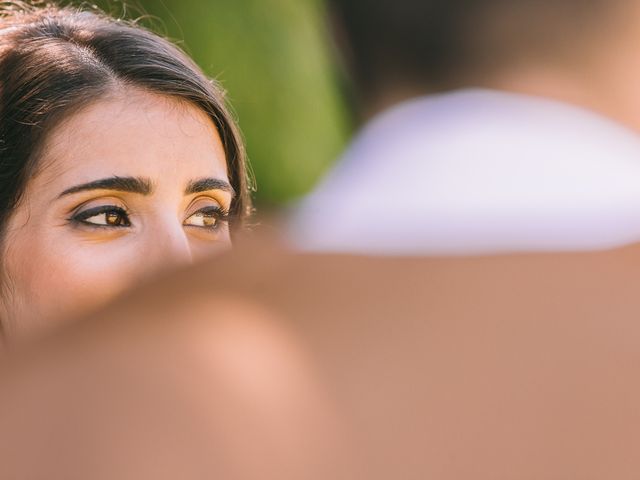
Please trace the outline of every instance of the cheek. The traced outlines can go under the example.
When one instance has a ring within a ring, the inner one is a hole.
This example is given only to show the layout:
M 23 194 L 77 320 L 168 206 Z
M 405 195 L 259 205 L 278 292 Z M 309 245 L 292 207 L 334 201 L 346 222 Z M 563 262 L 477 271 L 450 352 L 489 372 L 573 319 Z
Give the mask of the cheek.
M 7 303 L 9 311 L 17 330 L 39 330 L 60 323 L 66 317 L 106 302 L 127 288 L 133 280 L 136 267 L 132 246 L 124 242 L 111 242 L 107 245 L 84 242 L 62 235 L 58 237 L 33 234 L 23 235 L 7 247 L 6 271 L 11 289 L 8 293 L 11 297 Z

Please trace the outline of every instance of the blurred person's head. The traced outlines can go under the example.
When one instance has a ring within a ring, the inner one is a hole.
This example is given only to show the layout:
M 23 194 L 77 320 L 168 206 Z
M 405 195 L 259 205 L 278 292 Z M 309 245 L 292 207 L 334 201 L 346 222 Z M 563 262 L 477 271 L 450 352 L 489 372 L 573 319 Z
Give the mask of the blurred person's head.
M 640 128 L 640 97 L 637 86 L 640 75 L 640 57 L 636 54 L 640 40 L 640 2 L 631 0 L 328 0 L 345 59 L 364 109 L 370 113 L 412 96 L 465 87 L 489 87 L 542 95 L 585 104 Z
M 224 93 L 216 83 L 210 81 L 184 53 L 166 40 L 131 23 L 112 19 L 99 13 L 50 6 L 34 7 L 21 3 L 9 3 L 0 14 L 0 211 L 1 267 L 0 322 L 5 330 L 18 334 L 35 329 L 40 322 L 92 306 L 109 299 L 150 272 L 169 265 L 192 262 L 228 245 L 251 208 L 243 144 L 234 121 L 225 104 Z

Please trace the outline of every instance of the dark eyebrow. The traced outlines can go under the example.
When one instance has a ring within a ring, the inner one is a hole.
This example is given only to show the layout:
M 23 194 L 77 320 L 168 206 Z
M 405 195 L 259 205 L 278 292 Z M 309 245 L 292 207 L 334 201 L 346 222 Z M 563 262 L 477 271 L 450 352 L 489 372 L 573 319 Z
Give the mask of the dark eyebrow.
M 233 196 L 235 193 L 233 187 L 226 181 L 220 179 L 212 178 L 203 178 L 190 182 L 185 191 L 185 195 L 187 195 L 213 190 L 220 190 L 231 193 Z
M 145 195 L 149 195 L 153 190 L 151 182 L 147 179 L 132 177 L 121 177 L 115 176 L 108 178 L 100 179 L 95 181 L 75 186 L 68 189 L 61 193 L 60 197 L 71 194 L 85 191 L 96 190 L 111 190 L 135 193 Z

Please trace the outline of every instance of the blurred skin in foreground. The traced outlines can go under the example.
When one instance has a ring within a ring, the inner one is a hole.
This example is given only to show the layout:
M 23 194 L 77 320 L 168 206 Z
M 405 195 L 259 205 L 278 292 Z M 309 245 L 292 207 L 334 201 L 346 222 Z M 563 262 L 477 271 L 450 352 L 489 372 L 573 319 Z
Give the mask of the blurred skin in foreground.
M 269 478 L 279 479 L 354 478 L 450 479 L 635 478 L 640 467 L 636 446 L 640 438 L 639 326 L 637 317 L 640 249 L 636 246 L 611 252 L 446 259 L 371 259 L 341 256 L 296 256 L 251 245 L 210 263 L 191 268 L 128 295 L 100 314 L 77 323 L 31 347 L 11 352 L 4 362 L 0 392 L 0 463 L 7 478 L 117 478 L 130 479 Z

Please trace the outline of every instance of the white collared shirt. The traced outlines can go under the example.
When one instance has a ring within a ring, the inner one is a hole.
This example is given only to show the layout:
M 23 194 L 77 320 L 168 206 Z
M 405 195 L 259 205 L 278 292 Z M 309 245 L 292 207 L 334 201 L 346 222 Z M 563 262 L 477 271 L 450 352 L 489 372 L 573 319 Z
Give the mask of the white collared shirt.
M 640 137 L 633 131 L 585 109 L 541 98 L 487 90 L 464 90 L 413 100 L 399 105 L 377 117 L 362 130 L 336 166 L 313 193 L 302 201 L 292 217 L 289 233 L 294 245 L 304 250 L 377 254 L 468 254 L 531 251 L 598 250 L 640 241 Z

